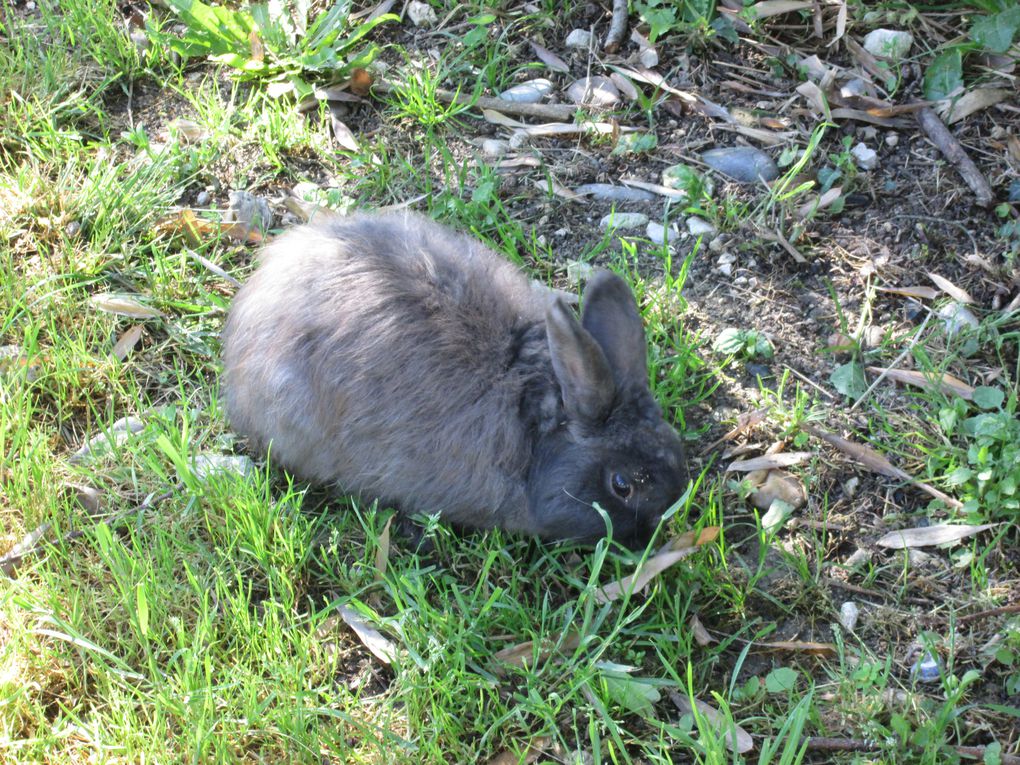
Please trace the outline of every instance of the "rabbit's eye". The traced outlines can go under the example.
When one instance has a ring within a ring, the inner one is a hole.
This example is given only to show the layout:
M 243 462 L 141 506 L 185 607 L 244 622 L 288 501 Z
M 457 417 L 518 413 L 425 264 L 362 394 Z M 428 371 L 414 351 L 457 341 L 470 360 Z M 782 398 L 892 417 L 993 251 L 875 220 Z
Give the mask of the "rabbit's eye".
M 623 475 L 619 473 L 613 473 L 611 477 L 611 488 L 618 498 L 625 500 L 629 498 L 633 491 L 633 488 L 629 480 Z

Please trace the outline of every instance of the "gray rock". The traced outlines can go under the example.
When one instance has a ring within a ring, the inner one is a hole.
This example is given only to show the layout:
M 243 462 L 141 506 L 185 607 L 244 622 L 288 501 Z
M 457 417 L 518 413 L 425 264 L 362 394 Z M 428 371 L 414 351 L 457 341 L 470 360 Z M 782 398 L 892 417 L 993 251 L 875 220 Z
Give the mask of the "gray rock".
M 956 302 L 947 303 L 937 314 L 943 321 L 946 332 L 949 336 L 955 335 L 965 328 L 970 329 L 977 329 L 979 325 L 979 321 L 974 315 L 964 304 Z
M 432 27 L 438 22 L 438 18 L 434 9 L 427 3 L 417 0 L 413 0 L 407 6 L 407 14 L 412 23 L 416 27 Z
M 737 146 L 733 147 L 714 149 L 704 152 L 701 158 L 709 167 L 741 183 L 756 183 L 760 180 L 771 181 L 779 176 L 779 169 L 770 156 L 762 151 L 752 147 Z
M 646 235 L 648 239 L 655 243 L 660 244 L 664 242 L 671 244 L 678 240 L 681 235 L 674 225 L 667 227 L 655 221 L 649 221 L 646 227 Z
M 641 213 L 619 212 L 615 212 L 605 215 L 600 221 L 599 226 L 603 229 L 630 229 L 637 228 L 644 225 L 648 222 L 648 216 Z
M 640 189 L 601 183 L 579 185 L 575 190 L 577 194 L 590 195 L 594 198 L 605 201 L 624 202 L 642 202 L 653 201 L 657 199 L 655 194 Z
M 481 146 L 482 152 L 484 156 L 492 158 L 498 158 L 503 156 L 509 149 L 509 142 L 502 140 L 489 138 L 482 141 Z
M 620 102 L 619 91 L 609 78 L 600 76 L 593 76 L 576 80 L 566 90 L 567 97 L 576 104 L 601 108 L 611 108 Z
M 692 216 L 686 220 L 687 229 L 692 236 L 714 236 L 717 232 L 716 227 L 708 221 L 696 216 Z
M 144 427 L 144 422 L 137 418 L 128 416 L 120 419 L 113 424 L 109 434 L 101 433 L 93 437 L 73 454 L 70 458 L 70 463 L 79 463 L 87 458 L 100 457 L 108 453 L 116 446 L 120 446 L 134 434 L 140 432 Z
M 211 196 L 209 192 L 204 190 L 197 195 L 196 200 L 196 204 L 199 206 L 207 206 L 211 200 Z
M 192 461 L 192 471 L 196 477 L 204 481 L 214 475 L 231 473 L 246 477 L 251 474 L 255 466 L 249 457 L 242 455 L 227 455 L 211 453 L 196 455 Z
M 568 35 L 565 41 L 565 47 L 577 49 L 589 49 L 593 43 L 594 36 L 591 31 L 580 29 L 574 29 Z
M 554 90 L 551 80 L 543 78 L 537 78 L 513 86 L 499 94 L 500 99 L 520 103 L 537 103 Z
M 858 167 L 867 171 L 874 170 L 878 165 L 878 157 L 875 151 L 863 143 L 858 143 L 852 148 L 851 153 Z
M 876 29 L 867 34 L 863 42 L 863 47 L 871 54 L 890 58 L 897 61 L 906 57 L 913 44 L 913 37 L 911 33 L 897 30 L 881 29 Z

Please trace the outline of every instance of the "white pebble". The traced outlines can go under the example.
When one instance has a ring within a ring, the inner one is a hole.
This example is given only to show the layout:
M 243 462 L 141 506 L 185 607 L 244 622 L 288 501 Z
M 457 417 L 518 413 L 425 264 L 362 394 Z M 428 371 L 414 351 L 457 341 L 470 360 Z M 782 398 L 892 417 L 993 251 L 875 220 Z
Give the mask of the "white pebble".
M 847 601 L 842 604 L 840 608 L 839 622 L 842 627 L 849 632 L 853 632 L 856 626 L 859 616 L 859 609 L 857 605 L 851 601 Z
M 859 143 L 850 151 L 858 167 L 864 170 L 869 171 L 875 169 L 878 164 L 878 157 L 876 152 L 863 143 Z
M 553 85 L 550 80 L 543 78 L 539 78 L 517 84 L 500 93 L 499 97 L 504 100 L 520 103 L 537 103 L 552 91 Z
M 438 18 L 434 9 L 427 3 L 416 0 L 412 0 L 407 7 L 407 14 L 413 25 L 417 27 L 432 27 L 438 22 Z
M 574 29 L 568 35 L 565 41 L 566 48 L 587 49 L 591 47 L 594 37 L 590 31 L 581 29 Z
M 605 215 L 600 221 L 599 226 L 603 229 L 632 229 L 645 225 L 648 221 L 647 215 L 641 213 L 619 212 L 616 212 Z
M 716 227 L 708 221 L 696 216 L 692 216 L 686 220 L 687 228 L 691 235 L 696 236 L 714 236 L 717 232 Z

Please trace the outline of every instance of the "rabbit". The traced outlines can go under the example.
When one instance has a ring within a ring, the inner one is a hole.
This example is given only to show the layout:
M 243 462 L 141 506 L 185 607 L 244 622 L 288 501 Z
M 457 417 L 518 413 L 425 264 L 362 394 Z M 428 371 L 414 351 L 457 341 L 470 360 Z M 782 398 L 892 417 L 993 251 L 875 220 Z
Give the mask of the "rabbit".
M 481 529 L 497 527 L 550 540 L 595 541 L 606 535 L 606 524 L 593 502 L 609 514 L 614 538 L 629 547 L 644 547 L 663 514 L 688 486 L 684 445 L 662 414 L 649 389 L 644 331 L 634 297 L 624 279 L 600 270 L 586 285 L 582 320 L 552 290 L 536 289 L 522 272 L 482 244 L 419 215 L 359 213 L 297 228 L 278 236 L 262 253 L 261 263 L 234 299 L 222 336 L 226 412 L 234 430 L 300 479 L 329 484 L 407 513 L 435 513 L 454 526 Z

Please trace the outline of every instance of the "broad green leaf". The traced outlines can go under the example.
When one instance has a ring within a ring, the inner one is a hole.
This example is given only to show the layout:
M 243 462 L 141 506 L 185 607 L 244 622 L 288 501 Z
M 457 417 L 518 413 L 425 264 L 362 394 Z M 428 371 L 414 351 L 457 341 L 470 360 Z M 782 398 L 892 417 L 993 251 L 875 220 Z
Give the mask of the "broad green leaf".
M 785 667 L 779 667 L 770 672 L 766 677 L 765 682 L 766 689 L 770 693 L 778 693 L 787 692 L 791 690 L 795 687 L 798 676 L 797 672 L 791 668 Z
M 848 362 L 837 367 L 830 377 L 830 383 L 843 395 L 855 399 L 859 398 L 865 391 L 867 387 L 862 365 L 856 362 Z
M 985 386 L 978 386 L 974 391 L 972 399 L 976 405 L 983 409 L 995 409 L 1001 406 L 1005 398 L 1005 392 L 1000 388 Z
M 938 55 L 927 68 L 924 78 L 924 89 L 925 97 L 930 100 L 942 100 L 963 87 L 962 64 L 962 54 L 960 48 L 954 47 Z
M 1020 25 L 1020 7 L 1015 7 L 996 14 L 979 18 L 973 24 L 970 31 L 971 38 L 986 50 L 995 53 L 1003 53 L 1009 49 Z

